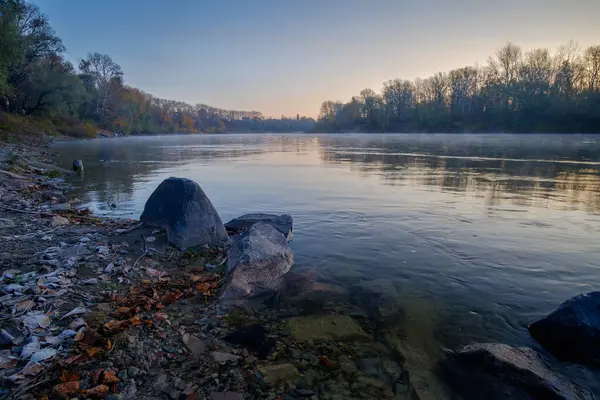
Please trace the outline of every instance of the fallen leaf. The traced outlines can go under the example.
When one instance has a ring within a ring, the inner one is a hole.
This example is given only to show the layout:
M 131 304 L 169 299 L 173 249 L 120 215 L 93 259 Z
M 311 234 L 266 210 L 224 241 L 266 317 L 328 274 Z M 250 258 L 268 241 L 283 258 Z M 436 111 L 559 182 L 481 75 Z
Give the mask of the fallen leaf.
M 132 326 L 142 325 L 141 324 L 143 323 L 140 318 L 139 315 L 137 315 L 133 317 L 127 322 L 130 322 Z
M 73 363 L 81 361 L 85 357 L 81 354 L 77 354 L 79 355 L 72 356 L 66 359 L 60 361 L 60 364 L 64 366 L 73 364 Z
M 94 358 L 96 355 L 101 354 L 104 350 L 103 348 L 97 347 L 92 347 L 85 350 L 90 358 Z
M 54 345 L 58 345 L 66 341 L 71 338 L 75 337 L 78 334 L 75 331 L 68 329 L 56 336 L 47 338 L 45 342 Z
M 77 381 L 80 379 L 80 375 L 74 372 L 70 371 L 62 370 L 61 376 L 59 379 L 60 382 L 70 382 Z
M 66 397 L 74 394 L 78 392 L 80 386 L 78 381 L 74 381 L 72 382 L 67 382 L 59 384 L 54 387 L 54 392 L 60 397 Z
M 83 340 L 83 339 L 85 335 L 86 327 L 84 326 L 82 326 L 76 334 L 74 338 L 75 341 L 77 342 Z
M 69 324 L 69 328 L 73 330 L 78 330 L 78 329 L 87 325 L 84 319 L 80 317 L 74 320 Z
M 30 342 L 23 346 L 22 352 L 21 353 L 21 357 L 22 359 L 26 359 L 30 357 L 30 356 L 41 349 L 39 341 L 39 338 L 36 336 L 32 336 Z
M 33 311 L 22 317 L 21 320 L 24 325 L 31 330 L 37 329 L 39 327 L 43 328 L 47 328 L 51 324 L 51 320 L 47 315 L 40 311 Z
M 154 314 L 154 318 L 157 322 L 160 321 L 166 320 L 168 317 L 168 315 L 166 313 L 158 312 Z
M 109 371 L 105 370 L 103 374 L 101 379 L 102 383 L 117 383 L 121 381 L 112 371 Z
M 91 376 L 91 384 L 93 385 L 97 385 L 99 382 L 102 371 L 101 369 L 97 369 L 97 370 L 92 371 Z
M 129 307 L 120 307 L 115 311 L 115 315 L 119 317 L 125 317 L 131 314 L 131 308 Z
M 47 348 L 40 351 L 36 352 L 31 355 L 31 361 L 36 362 L 44 361 L 53 357 L 57 354 L 57 350 L 51 348 Z
M 197 290 L 204 294 L 210 291 L 210 284 L 208 283 L 200 283 L 195 286 Z
M 0 352 L 0 369 L 4 369 L 13 368 L 17 363 L 17 358 L 11 355 L 11 351 L 9 350 L 4 350 Z
M 149 268 L 146 268 L 146 273 L 151 276 L 154 277 L 158 277 L 163 274 L 163 272 L 152 268 L 151 267 L 147 267 Z
M 79 314 L 83 314 L 89 311 L 84 307 L 77 307 L 68 313 L 63 316 L 63 317 L 59 319 L 62 320 L 70 316 Z
M 112 320 L 110 321 L 104 325 L 104 329 L 105 329 L 109 331 L 116 331 L 127 328 L 129 321 L 127 320 Z
M 85 396 L 96 397 L 101 398 L 105 398 L 108 394 L 110 390 L 109 386 L 103 385 L 99 385 L 91 389 L 87 390 L 80 391 Z

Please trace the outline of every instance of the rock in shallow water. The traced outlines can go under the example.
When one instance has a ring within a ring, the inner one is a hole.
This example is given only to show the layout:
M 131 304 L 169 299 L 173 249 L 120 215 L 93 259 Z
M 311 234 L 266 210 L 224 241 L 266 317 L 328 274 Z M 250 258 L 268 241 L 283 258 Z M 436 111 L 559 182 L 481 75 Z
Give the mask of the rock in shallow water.
M 163 181 L 147 200 L 140 220 L 150 225 L 166 229 L 169 241 L 182 250 L 192 247 L 203 245 L 219 245 L 227 242 L 229 238 L 220 217 L 209 199 L 197 183 L 189 179 L 172 177 Z
M 450 381 L 460 393 L 465 400 L 474 399 L 549 399 L 590 400 L 594 398 L 590 391 L 585 388 L 579 386 L 551 369 L 546 360 L 537 352 L 528 348 L 518 348 L 503 344 L 495 344 L 487 343 L 465 346 L 454 353 L 452 358 L 457 364 L 446 365 L 446 372 L 450 371 L 451 377 Z
M 530 325 L 529 332 L 533 338 L 559 358 L 582 363 L 596 368 L 600 367 L 600 292 L 592 292 L 574 297 L 564 302 L 554 311 L 546 317 Z
M 273 351 L 276 344 L 275 340 L 267 337 L 267 332 L 261 325 L 255 324 L 243 328 L 228 335 L 224 339 L 228 342 L 234 344 L 243 346 L 256 353 L 257 353 L 258 357 L 265 360 Z
M 293 364 L 285 363 L 287 364 L 270 365 L 264 366 L 259 368 L 259 372 L 261 373 L 266 384 L 271 385 L 275 385 L 295 380 L 301 376 L 299 372 Z
M 261 222 L 272 226 L 284 235 L 288 241 L 292 239 L 293 219 L 290 215 L 286 214 L 279 215 L 258 213 L 252 213 L 243 215 L 230 221 L 225 224 L 225 227 L 230 234 L 238 234 L 246 230 L 255 224 Z
M 358 341 L 369 341 L 371 339 L 353 319 L 347 316 L 341 315 L 327 315 L 323 316 L 297 317 L 288 320 L 288 327 L 291 337 L 295 340 L 301 342 L 312 340 Z
M 278 231 L 270 225 L 262 223 L 256 223 L 240 236 L 236 237 L 232 246 L 228 252 L 228 270 L 230 274 L 228 283 L 223 293 L 223 298 L 236 298 L 256 295 L 268 291 L 273 291 L 280 285 L 282 277 L 289 271 L 293 264 L 293 253 L 287 244 L 285 237 Z

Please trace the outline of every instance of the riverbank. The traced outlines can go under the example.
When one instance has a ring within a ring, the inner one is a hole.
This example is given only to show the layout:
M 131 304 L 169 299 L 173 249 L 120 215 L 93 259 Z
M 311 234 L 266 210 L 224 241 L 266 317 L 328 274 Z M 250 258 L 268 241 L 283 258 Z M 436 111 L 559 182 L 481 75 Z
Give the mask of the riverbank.
M 292 275 L 274 308 L 259 308 L 216 302 L 215 298 L 223 281 L 224 249 L 207 248 L 181 252 L 169 244 L 164 232 L 140 225 L 138 221 L 97 218 L 85 209 L 78 208 L 79 200 L 69 197 L 69 187 L 63 179 L 72 172 L 53 166 L 53 154 L 40 145 L 4 144 L 0 153 L 0 266 L 3 272 L 0 285 L 5 294 L 1 297 L 1 398 L 16 399 L 60 398 L 157 399 L 260 399 L 295 398 L 333 399 L 340 398 L 411 398 L 415 393 L 399 354 L 371 338 L 376 328 L 359 310 L 353 310 L 357 318 L 351 318 L 338 309 L 331 308 L 322 316 L 308 316 L 295 305 L 302 304 L 309 309 L 322 307 L 342 289 L 317 283 L 310 277 Z

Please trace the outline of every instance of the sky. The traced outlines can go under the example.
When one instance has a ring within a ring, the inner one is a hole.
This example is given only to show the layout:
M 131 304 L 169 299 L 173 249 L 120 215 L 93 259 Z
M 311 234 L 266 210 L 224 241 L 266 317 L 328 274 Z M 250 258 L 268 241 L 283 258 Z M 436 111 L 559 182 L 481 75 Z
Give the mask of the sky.
M 33 0 L 46 15 L 67 48 L 67 58 L 76 64 L 91 51 L 109 54 L 124 70 L 126 83 L 159 97 L 228 109 L 263 112 L 267 116 L 317 116 L 321 102 L 325 100 L 348 100 L 366 87 L 380 92 L 384 81 L 397 78 L 412 79 L 469 65 L 484 65 L 489 56 L 509 40 L 526 50 L 541 47 L 553 50 L 573 40 L 583 47 L 600 44 L 600 0 L 220 0 Z

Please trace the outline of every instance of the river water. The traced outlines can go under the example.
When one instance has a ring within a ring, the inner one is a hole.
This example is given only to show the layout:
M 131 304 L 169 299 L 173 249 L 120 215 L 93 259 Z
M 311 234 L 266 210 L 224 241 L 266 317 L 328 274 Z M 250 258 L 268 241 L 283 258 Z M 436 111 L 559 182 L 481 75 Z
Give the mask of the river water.
M 249 212 L 290 213 L 294 218 L 294 239 L 291 244 L 296 256 L 295 271 L 316 270 L 320 279 L 347 288 L 360 281 L 384 279 L 398 287 L 420 336 L 432 338 L 429 345 L 450 347 L 480 341 L 495 341 L 538 348 L 527 333 L 526 326 L 571 296 L 600 288 L 600 137 L 573 135 L 453 135 L 437 134 L 417 135 L 373 134 L 331 135 L 172 135 L 61 142 L 54 145 L 67 169 L 75 158 L 84 160 L 85 177 L 73 179 L 76 195 L 97 213 L 127 218 L 138 218 L 149 195 L 163 179 L 171 176 L 188 177 L 199 183 L 212 201 L 224 221 Z

